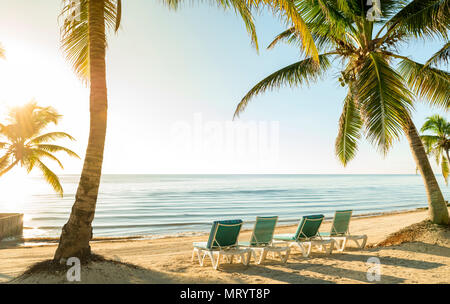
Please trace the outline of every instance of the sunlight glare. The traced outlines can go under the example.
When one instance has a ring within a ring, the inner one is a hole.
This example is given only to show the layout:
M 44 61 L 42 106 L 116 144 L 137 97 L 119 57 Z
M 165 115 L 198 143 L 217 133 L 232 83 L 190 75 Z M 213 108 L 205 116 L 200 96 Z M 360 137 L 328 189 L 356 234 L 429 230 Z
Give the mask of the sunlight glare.
M 23 213 L 26 208 L 31 202 L 34 184 L 30 176 L 27 175 L 26 171 L 19 167 L 9 172 L 0 178 L 0 213 L 9 213 L 14 212 Z

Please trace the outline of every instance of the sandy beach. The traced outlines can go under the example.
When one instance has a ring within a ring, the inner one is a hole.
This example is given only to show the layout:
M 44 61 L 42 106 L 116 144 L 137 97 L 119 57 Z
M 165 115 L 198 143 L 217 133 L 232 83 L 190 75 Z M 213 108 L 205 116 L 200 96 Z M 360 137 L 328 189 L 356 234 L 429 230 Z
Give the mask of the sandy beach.
M 334 252 L 331 256 L 314 250 L 308 258 L 304 258 L 298 250 L 294 249 L 287 263 L 283 264 L 271 257 L 262 265 L 255 265 L 253 259 L 249 266 L 222 263 L 218 270 L 213 270 L 209 261 L 201 268 L 197 261 L 191 262 L 192 242 L 206 240 L 207 236 L 183 237 L 176 237 L 148 240 L 121 240 L 92 242 L 92 252 L 113 260 L 136 265 L 136 267 L 129 267 L 123 264 L 117 264 L 97 262 L 82 269 L 82 283 L 303 283 L 367 283 L 368 257 L 378 257 L 381 262 L 381 283 L 450 283 L 450 236 L 437 233 L 426 233 L 421 235 L 412 242 L 384 247 L 375 246 L 390 234 L 410 225 L 423 221 L 427 216 L 427 211 L 422 210 L 358 218 L 353 218 L 350 227 L 352 234 L 368 234 L 368 248 L 359 251 L 351 242 L 345 253 Z M 17 279 L 28 267 L 37 262 L 52 258 L 57 245 L 15 247 L 0 249 L 0 283 L 64 283 L 65 275 L 49 276 L 43 275 Z M 276 228 L 276 233 L 287 233 L 296 231 L 295 225 Z M 247 241 L 250 236 L 250 231 L 242 231 L 240 241 Z M 330 231 L 330 220 L 322 225 L 320 231 Z

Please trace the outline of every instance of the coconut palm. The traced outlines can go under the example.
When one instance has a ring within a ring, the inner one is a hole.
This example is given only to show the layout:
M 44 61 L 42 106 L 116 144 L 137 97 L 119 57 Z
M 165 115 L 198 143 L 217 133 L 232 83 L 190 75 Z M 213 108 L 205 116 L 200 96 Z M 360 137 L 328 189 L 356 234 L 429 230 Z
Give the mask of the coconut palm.
M 105 57 L 107 44 L 106 30 L 118 31 L 122 15 L 122 0 L 63 0 L 61 39 L 67 60 L 72 64 L 77 75 L 90 86 L 90 130 L 87 150 L 75 200 L 69 220 L 63 227 L 58 248 L 55 253 L 54 261 L 62 261 L 69 257 L 78 257 L 85 260 L 90 254 L 90 248 L 89 243 L 92 237 L 92 222 L 94 218 L 102 167 L 107 121 L 107 98 Z M 292 0 L 217 0 L 212 2 L 226 9 L 233 8 L 242 18 L 247 30 L 250 34 L 253 45 L 258 49 L 258 43 L 252 16 L 250 8 L 260 8 L 266 6 L 272 8 L 274 12 L 293 24 L 295 29 L 304 42 L 303 47 L 304 51 L 317 61 L 318 55 L 311 35 L 301 17 L 296 10 Z M 179 0 L 166 0 L 162 1 L 174 10 L 183 2 Z
M 4 59 L 5 57 L 5 51 L 1 44 L 0 45 L 0 58 Z
M 440 165 L 443 176 L 446 184 L 448 185 L 449 168 L 449 164 L 450 156 L 449 158 L 450 142 L 450 123 L 446 119 L 439 115 L 434 115 L 427 118 L 420 131 L 422 132 L 429 132 L 432 134 L 424 134 L 420 136 L 424 144 L 427 154 L 435 157 L 437 164 Z
M 65 147 L 51 143 L 53 141 L 57 139 L 64 138 L 74 140 L 69 134 L 62 132 L 41 133 L 52 123 L 56 125 L 61 117 L 52 107 L 39 107 L 36 102 L 32 101 L 22 106 L 12 108 L 8 114 L 8 125 L 0 124 L 0 137 L 3 139 L 0 143 L 0 149 L 4 153 L 0 160 L 0 177 L 8 172 L 17 165 L 26 169 L 29 174 L 36 166 L 42 173 L 44 178 L 53 188 L 58 193 L 63 196 L 63 189 L 56 174 L 44 164 L 43 159 L 51 160 L 55 162 L 63 169 L 61 161 L 53 154 L 57 152 L 63 152 L 70 156 L 79 158 L 76 153 Z
M 413 107 L 413 91 L 433 104 L 448 108 L 450 78 L 447 72 L 418 63 L 397 53 L 397 49 L 401 44 L 415 38 L 439 37 L 446 39 L 449 26 L 449 0 L 381 1 L 381 19 L 369 21 L 367 14 L 370 8 L 365 5 L 366 1 L 352 0 L 345 1 L 335 0 L 309 0 L 296 3 L 299 12 L 309 28 L 319 51 L 319 64 L 315 63 L 310 56 L 273 73 L 255 85 L 242 99 L 235 112 L 235 118 L 245 109 L 252 98 L 270 89 L 277 88 L 283 85 L 296 86 L 317 82 L 332 66 L 333 60 L 339 60 L 339 81 L 348 92 L 343 104 L 343 110 L 339 123 L 339 130 L 335 145 L 337 157 L 344 166 L 355 157 L 362 134 L 385 155 L 403 132 L 408 139 L 414 159 L 425 183 L 431 220 L 436 223 L 448 223 L 449 219 L 447 207 L 431 167 L 418 132 L 411 119 L 411 111 Z M 292 27 L 277 36 L 269 46 L 271 48 L 281 41 L 297 46 L 301 45 L 302 41 Z

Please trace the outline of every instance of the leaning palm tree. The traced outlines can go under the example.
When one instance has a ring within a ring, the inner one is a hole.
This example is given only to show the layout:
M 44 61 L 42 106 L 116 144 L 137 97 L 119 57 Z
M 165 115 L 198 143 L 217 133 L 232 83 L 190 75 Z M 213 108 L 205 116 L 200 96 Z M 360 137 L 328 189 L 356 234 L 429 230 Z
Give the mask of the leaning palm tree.
M 64 138 L 74 140 L 74 138 L 68 134 L 63 132 L 52 132 L 42 134 L 43 130 L 47 128 L 50 123 L 57 124 L 61 116 L 51 107 L 39 107 L 36 102 L 32 101 L 22 106 L 12 108 L 8 114 L 8 125 L 0 124 L 0 150 L 3 156 L 0 159 L 0 177 L 7 173 L 13 168 L 18 165 L 26 169 L 29 174 L 36 166 L 42 173 L 44 178 L 53 188 L 58 193 L 63 196 L 63 189 L 57 176 L 43 161 L 44 158 L 55 162 L 63 169 L 61 161 L 53 154 L 57 152 L 63 152 L 71 156 L 79 158 L 76 153 L 65 147 L 50 143 L 57 139 Z
M 58 247 L 53 259 L 60 262 L 69 257 L 77 257 L 84 259 L 90 256 L 90 247 L 89 243 L 92 237 L 92 222 L 94 218 L 101 174 L 107 122 L 107 103 L 106 68 L 105 59 L 107 43 L 106 30 L 119 30 L 122 14 L 122 2 L 118 0 L 63 0 L 62 21 L 62 46 L 66 54 L 67 59 L 72 65 L 77 75 L 84 81 L 90 84 L 90 131 L 84 164 L 71 214 L 68 221 L 63 227 Z M 293 23 L 295 29 L 304 42 L 303 47 L 305 52 L 318 62 L 318 53 L 313 41 L 312 36 L 301 17 L 298 13 L 292 0 L 217 0 L 213 2 L 226 9 L 232 8 L 241 16 L 250 35 L 252 43 L 258 49 L 257 37 L 250 8 L 269 7 L 286 20 Z M 166 0 L 162 1 L 171 8 L 176 9 L 182 1 L 178 0 Z
M 420 131 L 422 132 L 429 132 L 432 134 L 424 134 L 420 136 L 424 144 L 427 154 L 435 157 L 437 164 L 440 165 L 443 176 L 446 184 L 448 185 L 449 168 L 449 164 L 450 156 L 449 158 L 450 142 L 450 123 L 443 117 L 439 115 L 434 115 L 427 118 Z
M 266 91 L 284 85 L 296 86 L 316 82 L 332 67 L 332 61 L 337 59 L 340 63 L 339 83 L 348 90 L 339 124 L 339 130 L 335 145 L 337 157 L 344 166 L 355 157 L 362 134 L 385 155 L 403 132 L 408 139 L 414 159 L 425 183 L 428 200 L 430 217 L 433 222 L 441 224 L 449 222 L 448 210 L 417 130 L 411 119 L 411 111 L 413 107 L 413 91 L 433 104 L 448 108 L 450 77 L 447 72 L 418 63 L 397 53 L 397 46 L 413 38 L 436 36 L 446 39 L 449 26 L 449 0 L 381 1 L 381 14 L 379 21 L 366 17 L 370 7 L 365 5 L 366 1 L 352 0 L 309 0 L 297 3 L 298 10 L 312 33 L 320 54 L 318 64 L 308 57 L 271 74 L 253 87 L 242 99 L 235 112 L 235 118 L 243 111 L 253 97 Z M 292 27 L 278 35 L 268 48 L 274 47 L 281 40 L 299 47 L 303 41 Z

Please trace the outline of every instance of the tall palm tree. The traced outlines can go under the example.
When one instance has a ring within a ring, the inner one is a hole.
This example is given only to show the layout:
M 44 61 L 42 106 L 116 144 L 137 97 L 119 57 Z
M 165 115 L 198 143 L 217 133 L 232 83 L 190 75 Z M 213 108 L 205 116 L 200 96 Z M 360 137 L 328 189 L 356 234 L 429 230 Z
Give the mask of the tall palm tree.
M 79 158 L 76 153 L 65 147 L 49 143 L 57 139 L 64 138 L 74 140 L 74 138 L 68 134 L 63 132 L 52 132 L 42 134 L 42 131 L 47 128 L 50 123 L 57 124 L 61 116 L 51 107 L 39 107 L 36 102 L 32 101 L 22 106 L 12 108 L 8 114 L 9 125 L 0 124 L 0 136 L 3 140 L 0 143 L 0 150 L 5 152 L 0 159 L 0 177 L 8 172 L 17 165 L 20 165 L 26 169 L 29 174 L 36 166 L 42 173 L 44 178 L 53 188 L 58 193 L 63 196 L 63 189 L 56 174 L 44 164 L 43 159 L 48 159 L 54 161 L 63 169 L 61 161 L 52 153 L 60 152 L 64 152 L 70 156 Z
M 83 167 L 75 200 L 69 220 L 63 227 L 58 247 L 53 259 L 60 262 L 69 257 L 78 257 L 85 260 L 90 254 L 90 248 L 89 243 L 92 238 L 92 222 L 94 218 L 102 167 L 107 121 L 107 103 L 106 70 L 105 58 L 107 43 L 106 31 L 110 29 L 115 31 L 119 30 L 122 14 L 122 0 L 63 0 L 62 22 L 62 45 L 68 61 L 72 64 L 77 75 L 84 81 L 90 84 L 90 133 Z M 292 0 L 215 0 L 214 2 L 226 9 L 233 8 L 242 18 L 247 30 L 250 34 L 253 45 L 258 49 L 258 43 L 250 8 L 272 7 L 275 12 L 292 24 L 304 41 L 303 48 L 314 60 L 318 60 L 318 54 L 313 41 L 312 36 L 296 9 Z M 163 2 L 173 9 L 177 8 L 182 1 L 178 0 L 166 0 Z
M 268 90 L 285 85 L 296 86 L 318 81 L 332 66 L 332 61 L 338 59 L 341 64 L 339 82 L 348 90 L 339 124 L 339 130 L 335 145 L 337 157 L 344 166 L 355 157 L 361 136 L 363 132 L 369 141 L 385 154 L 403 132 L 408 139 L 413 156 L 423 178 L 427 193 L 430 217 L 433 222 L 441 224 L 449 222 L 448 210 L 426 154 L 424 147 L 410 116 L 413 105 L 413 92 L 432 103 L 448 109 L 450 76 L 447 72 L 418 63 L 397 53 L 397 47 L 415 37 L 440 37 L 446 39 L 449 26 L 449 0 L 381 1 L 382 18 L 378 21 L 366 18 L 369 7 L 365 5 L 366 1 L 352 0 L 309 0 L 296 3 L 299 12 L 309 28 L 320 53 L 318 65 L 308 57 L 271 74 L 253 87 L 242 99 L 235 112 L 235 118 L 246 108 L 251 98 Z M 268 48 L 274 47 L 278 42 L 282 41 L 298 46 L 303 42 L 294 29 L 291 28 L 278 35 Z
M 420 136 L 424 144 L 426 152 L 429 156 L 434 156 L 438 165 L 440 165 L 443 176 L 446 184 L 448 185 L 449 168 L 449 164 L 450 156 L 449 158 L 450 142 L 450 123 L 443 117 L 439 115 L 434 115 L 427 118 L 420 131 L 422 132 L 429 132 L 432 134 L 425 134 Z

